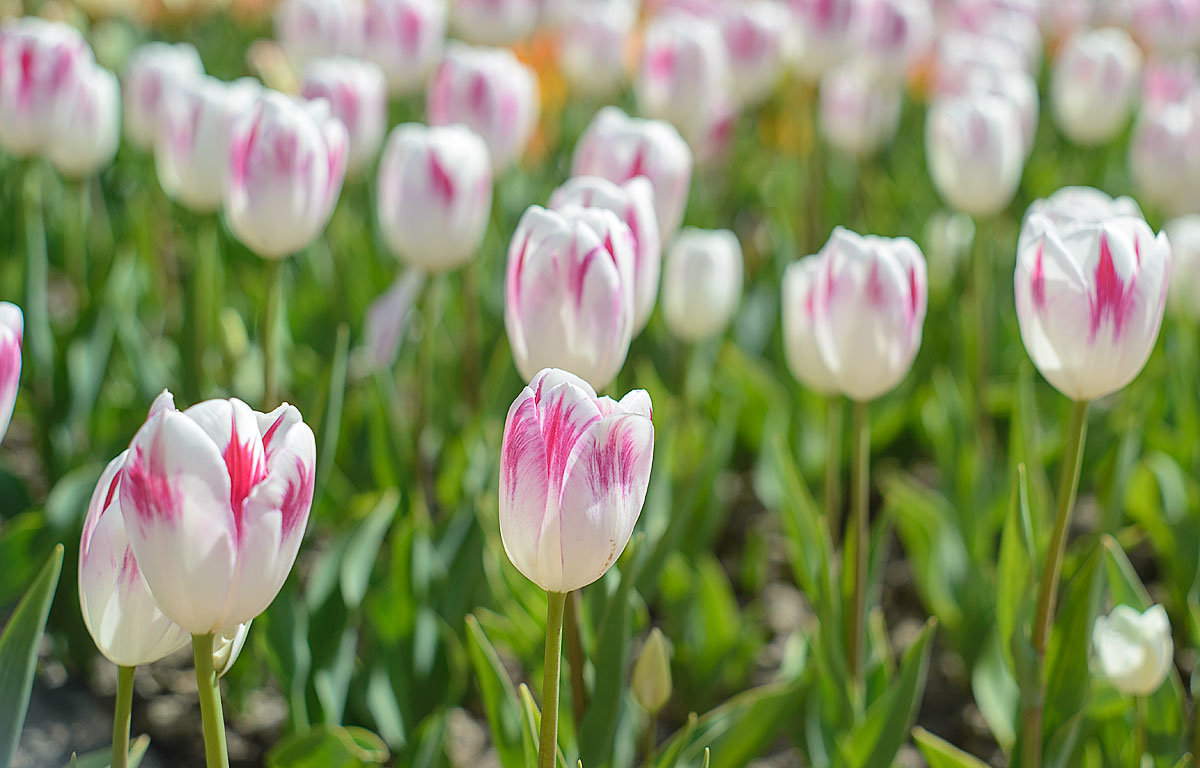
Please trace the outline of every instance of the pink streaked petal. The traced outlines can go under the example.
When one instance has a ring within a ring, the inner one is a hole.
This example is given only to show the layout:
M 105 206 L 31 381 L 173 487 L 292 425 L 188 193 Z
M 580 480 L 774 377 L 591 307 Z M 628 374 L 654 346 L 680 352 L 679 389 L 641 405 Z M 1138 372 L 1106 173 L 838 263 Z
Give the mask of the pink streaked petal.
M 499 519 L 502 542 L 510 559 L 525 576 L 540 584 L 540 574 L 538 570 L 538 554 L 551 486 L 547 471 L 547 460 L 534 387 L 525 388 L 509 409 L 502 443 L 499 485 Z

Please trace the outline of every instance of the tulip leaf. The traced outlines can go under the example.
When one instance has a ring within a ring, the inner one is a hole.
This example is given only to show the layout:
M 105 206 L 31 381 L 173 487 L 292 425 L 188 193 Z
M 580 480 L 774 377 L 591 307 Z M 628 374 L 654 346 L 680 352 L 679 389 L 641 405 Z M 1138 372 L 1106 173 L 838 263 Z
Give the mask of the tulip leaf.
M 79 757 L 73 752 L 68 768 L 109 768 L 112 756 L 112 748 L 108 747 Z M 144 734 L 132 740 L 129 751 L 128 760 L 128 768 L 138 768 L 146 754 L 150 744 L 150 737 Z
M 58 582 L 65 550 L 60 543 L 54 549 L 50 557 L 17 607 L 0 637 L 0 700 L 3 704 L 3 712 L 0 716 L 0 768 L 9 766 L 15 753 L 27 711 L 37 664 L 38 651 Z
M 389 758 L 387 747 L 378 736 L 362 728 L 322 725 L 308 731 L 292 735 L 275 745 L 266 755 L 266 765 L 270 768 L 366 768 L 383 765 Z
M 1011 750 L 1016 741 L 1016 721 L 1020 704 L 1020 690 L 1014 675 L 1004 661 L 1000 636 L 997 631 L 993 630 L 972 673 L 972 691 L 980 711 L 999 745 L 1007 750 Z
M 474 616 L 469 614 L 466 618 L 467 636 L 467 648 L 478 682 L 493 743 L 503 768 L 523 768 L 527 763 L 521 731 L 522 717 L 521 703 L 504 667 L 497 653 Z
M 1046 657 L 1046 687 L 1045 734 L 1056 734 L 1082 711 L 1090 696 L 1091 685 L 1088 656 L 1092 626 L 1099 609 L 1101 583 L 1098 578 L 1101 553 L 1098 548 L 1078 569 L 1060 596 L 1058 614 L 1051 631 Z M 1071 731 L 1063 731 L 1060 744 L 1064 748 L 1072 745 L 1074 740 L 1066 737 Z
M 1024 618 L 1032 599 L 1030 585 L 1036 583 L 1036 551 L 1033 538 L 1033 523 L 1030 509 L 1027 473 L 1024 465 L 1018 465 L 1010 495 L 1008 512 L 1003 525 L 996 576 L 996 623 L 1004 662 L 1015 675 L 1015 663 L 1011 651 L 1011 639 L 1016 631 L 1024 626 Z
M 335 351 L 330 373 L 329 394 L 322 434 L 321 450 L 318 459 L 314 499 L 319 502 L 323 497 L 327 482 L 334 466 L 340 434 L 346 387 L 349 355 L 349 327 L 343 322 L 338 328 Z
M 535 765 L 537 761 L 541 722 L 541 714 L 528 685 L 521 683 L 518 693 L 524 712 L 525 729 L 526 737 L 525 746 L 530 755 L 527 759 L 525 765 Z M 561 768 L 567 768 L 567 763 L 560 746 L 556 745 L 556 764 Z M 565 702 L 560 702 L 560 706 Z
M 981 760 L 955 746 L 921 727 L 917 727 L 911 732 L 918 747 L 928 763 L 930 768 L 987 768 L 987 764 Z
M 380 497 L 374 508 L 350 537 L 340 561 L 340 580 L 342 597 L 347 609 L 354 610 L 360 606 L 365 595 L 380 550 L 389 527 L 399 506 L 400 494 L 395 488 L 388 488 Z

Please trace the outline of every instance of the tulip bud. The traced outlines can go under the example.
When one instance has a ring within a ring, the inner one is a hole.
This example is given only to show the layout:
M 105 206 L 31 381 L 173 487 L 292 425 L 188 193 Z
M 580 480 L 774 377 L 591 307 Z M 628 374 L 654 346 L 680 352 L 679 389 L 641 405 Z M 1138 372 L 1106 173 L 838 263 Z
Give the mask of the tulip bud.
M 926 264 L 920 249 L 908 238 L 863 237 L 838 226 L 818 256 L 821 261 L 812 298 L 812 316 L 818 350 L 840 392 L 859 402 L 871 401 L 896 387 L 909 371 L 920 345 L 927 304 Z
M 1099 616 L 1095 621 L 1092 638 L 1098 670 L 1118 691 L 1126 695 L 1147 696 L 1155 692 L 1167 678 L 1173 666 L 1174 647 L 1167 613 L 1161 605 L 1155 604 L 1142 613 L 1126 605 L 1119 605 L 1107 616 Z
M 275 24 L 276 36 L 281 46 L 296 67 L 315 59 L 343 55 L 355 55 L 360 47 L 364 26 L 362 5 L 358 2 L 348 2 L 344 0 L 285 0 L 278 7 L 275 14 Z
M 858 21 L 861 17 L 861 6 L 865 0 L 789 0 L 800 34 L 800 54 L 797 60 L 797 66 L 802 75 L 812 81 L 816 81 L 828 69 L 845 61 L 853 50 Z
M 364 42 L 363 57 L 377 64 L 384 71 L 391 94 L 402 96 L 417 93 L 422 89 L 442 56 L 447 18 L 446 0 L 367 0 L 365 7 Z
M 125 72 L 123 93 L 124 101 L 124 123 L 126 135 L 134 146 L 144 150 L 152 149 L 160 130 L 160 122 L 166 95 L 177 89 L 183 81 L 198 78 L 204 74 L 204 68 L 196 48 L 188 43 L 171 44 L 159 42 L 145 43 L 133 52 Z
M 961 97 L 973 93 L 989 93 L 1010 102 L 1018 111 L 1025 155 L 1026 159 L 1033 150 L 1039 116 L 1039 98 L 1037 84 L 1033 77 L 1023 70 L 1005 69 L 983 66 L 969 66 L 952 78 L 944 78 L 940 84 L 939 97 Z
M 632 118 L 616 107 L 605 107 L 598 112 L 581 137 L 575 149 L 572 166 L 572 176 L 598 176 L 620 184 L 639 176 L 645 176 L 653 186 L 660 241 L 666 243 L 673 237 L 682 222 L 690 185 L 693 159 L 691 150 L 675 128 L 667 122 Z
M 63 93 L 54 117 L 51 129 L 51 139 L 46 148 L 47 156 L 58 172 L 67 177 L 80 178 L 94 174 L 111 163 L 116 153 L 120 139 L 121 102 L 118 81 L 113 72 L 96 65 L 81 67 L 74 81 Z
M 236 661 L 242 650 L 250 628 L 251 622 L 247 621 L 232 628 L 220 631 L 213 636 L 213 668 L 218 678 L 224 676 Z
M 51 145 L 58 127 L 56 123 L 63 110 L 63 102 L 78 101 L 77 80 L 96 67 L 90 48 L 76 29 L 65 24 L 29 17 L 5 21 L 0 29 L 0 143 L 10 154 L 25 157 L 39 152 Z
M 512 165 L 524 151 L 531 137 L 538 118 L 540 103 L 537 78 L 531 69 L 522 63 L 507 49 L 472 47 L 452 42 L 437 70 L 427 96 L 427 113 L 431 125 L 465 124 L 483 138 L 490 151 L 493 169 L 498 172 Z
M 509 248 L 506 278 L 505 325 L 517 368 L 527 381 L 544 368 L 559 367 L 581 377 L 599 389 L 608 385 L 623 365 L 631 341 L 634 322 L 633 239 L 628 227 L 614 214 L 604 209 L 568 207 L 558 212 L 532 205 L 520 219 Z
M 326 226 L 338 199 L 346 171 L 347 135 L 344 125 L 328 116 L 328 104 L 322 100 L 303 103 L 273 91 L 265 91 L 248 113 L 235 122 L 232 132 L 224 197 L 225 211 L 231 230 L 244 244 L 264 258 L 280 258 L 302 250 L 310 244 Z
M 1028 73 L 1020 53 L 1001 41 L 965 31 L 953 31 L 940 36 L 936 52 L 935 66 L 935 89 L 938 93 L 963 94 L 967 79 L 978 70 L 1007 72 L 1012 71 Z
M 550 201 L 550 209 L 560 210 L 570 206 L 605 209 L 615 213 L 628 227 L 634 240 L 634 301 L 635 305 L 634 334 L 640 332 L 649 320 L 658 294 L 662 255 L 653 198 L 653 188 L 645 177 L 636 177 L 619 186 L 603 178 L 591 176 L 577 176 L 567 181 L 554 192 Z
M 1143 218 L 1142 211 L 1131 197 L 1123 196 L 1114 198 L 1099 189 L 1083 186 L 1071 186 L 1061 188 L 1046 198 L 1034 201 L 1025 213 L 1018 241 L 1018 251 L 1035 247 L 1035 241 L 1041 234 L 1043 226 L 1047 221 L 1056 228 L 1066 228 L 1081 223 L 1099 224 L 1116 217 L 1128 217 Z M 1035 215 L 1041 218 L 1035 220 Z
M 347 132 L 348 144 L 347 173 L 357 175 L 363 172 L 378 156 L 387 126 L 387 96 L 386 83 L 382 71 L 372 63 L 352 58 L 329 58 L 312 61 L 305 69 L 302 94 L 305 99 L 325 99 L 329 104 L 332 117 L 341 121 Z
M 670 650 L 668 642 L 659 628 L 655 627 L 649 634 L 635 663 L 632 675 L 631 688 L 640 705 L 649 713 L 656 714 L 666 705 L 670 698 L 672 690 L 672 682 L 670 664 Z
M 1166 55 L 1176 55 L 1193 51 L 1200 42 L 1200 4 L 1193 0 L 1140 0 L 1132 5 L 1132 17 L 1129 21 L 1136 37 L 1147 50 Z
M 693 147 L 707 127 L 705 118 L 713 112 L 715 102 L 728 96 L 732 87 L 729 59 L 720 30 L 712 21 L 684 13 L 677 12 L 656 16 L 647 27 L 639 72 L 634 87 L 640 112 L 648 117 L 666 120 L 677 126 Z
M 861 22 L 862 52 L 877 70 L 879 75 L 901 85 L 910 71 L 930 51 L 934 33 L 934 18 L 928 0 L 875 0 L 857 7 L 863 17 Z
M 986 93 L 973 93 L 963 97 L 938 99 L 931 107 L 926 121 L 926 148 L 930 174 L 939 194 L 951 207 L 976 217 L 986 217 L 996 215 L 1011 202 L 1021 178 L 1024 155 L 1020 118 L 1016 106 L 1003 98 Z
M 456 36 L 467 42 L 482 45 L 506 46 L 521 42 L 531 37 L 539 18 L 539 0 L 453 0 L 451 11 L 451 26 Z
M 1038 8 L 1032 4 L 1003 5 L 983 0 L 979 2 L 958 4 L 955 16 L 950 23 L 956 29 L 965 31 L 993 44 L 1005 47 L 1018 59 L 1020 68 L 1030 72 L 1036 72 L 1040 69 L 1042 52 L 1044 45 L 1037 22 Z
M 1196 180 L 1200 171 L 1200 154 L 1197 149 L 1200 138 L 1200 97 L 1194 96 L 1183 102 L 1156 106 L 1144 105 L 1132 133 L 1129 149 L 1129 169 L 1140 198 L 1175 214 L 1194 211 L 1200 203 L 1200 187 Z
M 0 442 L 2 442 L 10 422 L 17 396 L 22 362 L 21 349 L 23 337 L 23 315 L 19 307 L 8 302 L 0 302 Z
M 581 3 L 563 22 L 559 31 L 558 62 L 563 75 L 573 90 L 595 97 L 611 96 L 619 90 L 626 78 L 626 59 L 636 19 L 636 10 L 628 0 L 601 0 Z
M 171 404 L 155 411 L 135 436 L 119 480 L 120 506 L 134 556 L 161 611 L 190 634 L 208 634 L 252 620 L 271 604 L 292 568 L 309 517 L 315 478 L 315 441 L 297 409 L 285 403 L 271 413 L 256 413 L 240 400 L 209 400 L 180 413 Z
M 743 278 L 743 263 L 741 247 L 735 235 L 729 230 L 702 230 L 688 227 L 682 230 L 672 244 L 666 263 L 663 290 L 664 317 L 671 332 L 684 341 L 695 342 L 723 333 L 733 318 L 741 297 Z
M 432 127 L 411 123 L 399 126 L 392 131 L 379 168 L 377 205 L 380 226 L 391 249 L 409 264 L 427 271 L 440 272 L 456 268 L 466 263 L 477 251 L 485 234 L 492 203 L 492 174 L 487 146 L 477 135 L 463 125 Z
M 1128 122 L 1140 81 L 1141 52 L 1125 31 L 1113 28 L 1082 32 L 1070 40 L 1056 61 L 1051 82 L 1051 107 L 1057 125 L 1068 138 L 1081 145 L 1100 145 L 1112 139 Z
M 1081 218 L 1060 220 L 1036 211 L 1027 215 L 1020 238 L 1014 282 L 1018 322 L 1027 352 L 1043 376 L 1064 395 L 1076 401 L 1089 401 L 1115 392 L 1131 382 L 1144 366 L 1157 338 L 1164 310 L 1171 247 L 1163 233 L 1156 236 L 1138 215 L 1113 216 L 1096 222 Z
M 791 20 L 785 6 L 769 0 L 748 0 L 727 6 L 718 19 L 729 60 L 733 85 L 743 104 L 754 105 L 765 101 L 780 84 L 786 66 L 790 61 L 794 44 L 791 38 Z
M 823 358 L 816 338 L 815 295 L 823 269 L 823 257 L 817 254 L 796 261 L 787 267 L 782 284 L 782 323 L 785 358 L 792 375 L 803 385 L 822 395 L 832 395 L 838 392 L 838 386 L 833 373 Z
M 1143 69 L 1141 94 L 1141 102 L 1144 109 L 1148 106 L 1157 107 L 1185 101 L 1190 94 L 1200 88 L 1200 62 L 1194 54 L 1170 58 L 1158 57 L 1149 59 Z
M 1200 318 L 1200 214 L 1191 214 L 1176 218 L 1166 223 L 1164 228 L 1171 247 L 1172 259 L 1170 284 L 1168 297 L 1174 311 L 1183 316 L 1193 320 Z
M 901 90 L 894 84 L 882 81 L 875 68 L 853 63 L 828 70 L 821 78 L 819 96 L 819 125 L 823 139 L 838 150 L 854 158 L 866 157 L 880 150 L 894 139 L 899 126 L 902 100 Z
M 651 401 L 645 390 L 634 390 L 619 401 L 597 396 L 587 382 L 565 371 L 549 369 L 539 372 L 511 405 L 505 424 L 499 476 L 499 518 L 502 541 L 508 557 L 521 573 L 546 591 L 564 593 L 585 587 L 603 576 L 624 550 L 644 504 L 651 470 L 654 436 Z

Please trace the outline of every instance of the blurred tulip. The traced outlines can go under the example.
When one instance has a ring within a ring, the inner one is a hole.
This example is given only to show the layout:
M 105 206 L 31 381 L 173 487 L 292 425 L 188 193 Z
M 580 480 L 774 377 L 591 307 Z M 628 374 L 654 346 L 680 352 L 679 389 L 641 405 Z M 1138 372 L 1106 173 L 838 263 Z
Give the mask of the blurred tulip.
M 895 138 L 899 125 L 903 93 L 895 83 L 880 78 L 876 69 L 857 62 L 827 70 L 820 80 L 818 119 L 822 136 L 826 142 L 839 151 L 857 159 L 871 155 L 890 143 Z
M 1022 227 L 1014 281 L 1018 319 L 1025 348 L 1042 375 L 1063 394 L 1079 403 L 1117 392 L 1137 376 L 1151 353 L 1161 325 L 1167 288 L 1171 245 L 1164 234 L 1155 235 L 1141 217 L 1130 214 L 1093 218 L 1095 197 L 1088 195 L 1090 201 L 1078 216 L 1067 213 L 1064 205 L 1043 204 L 1028 214 Z
M 928 293 L 925 257 L 909 238 L 864 237 L 838 226 L 819 255 L 821 262 L 813 298 L 812 318 L 818 349 L 839 391 L 855 401 L 867 402 L 893 390 L 908 373 L 921 343 Z
M 1193 51 L 1200 43 L 1200 0 L 1138 0 L 1131 4 L 1130 26 L 1143 47 L 1156 54 L 1177 55 Z
M 177 412 L 167 393 L 135 436 L 119 478 L 120 506 L 132 549 L 143 576 L 161 611 L 190 634 L 204 635 L 250 621 L 272 602 L 292 568 L 309 516 L 315 478 L 315 444 L 313 434 L 294 407 L 284 404 L 271 413 L 257 413 L 239 400 L 211 400 Z
M 603 209 L 570 207 L 554 212 L 532 205 L 520 219 L 509 248 L 506 277 L 505 325 L 517 370 L 529 381 L 543 368 L 560 367 L 584 379 L 598 389 L 609 385 L 626 359 L 634 327 L 633 237 L 628 228 L 614 213 Z
M 549 369 L 538 372 L 510 407 L 505 424 L 500 466 L 499 515 L 501 536 L 507 556 L 522 574 L 548 592 L 566 593 L 596 582 L 615 562 L 627 544 L 645 501 L 653 456 L 654 435 L 651 400 L 644 390 L 634 390 L 619 401 L 597 396 L 587 382 L 565 371 Z
M 13 155 L 23 157 L 40 152 L 53 144 L 64 102 L 80 103 L 79 80 L 95 69 L 92 52 L 78 31 L 66 24 L 47 21 L 34 17 L 6 20 L 0 27 L 0 146 Z
M 800 38 L 799 53 L 796 63 L 799 70 L 808 80 L 817 81 L 825 71 L 847 60 L 855 47 L 857 26 L 863 15 L 862 5 L 869 0 L 789 0 Z
M 710 20 L 679 12 L 655 16 L 646 29 L 640 66 L 634 89 L 640 112 L 648 117 L 665 120 L 674 124 L 695 148 L 697 139 L 706 132 L 716 101 L 729 96 L 732 86 L 729 58 L 719 27 Z
M 633 669 L 630 686 L 639 704 L 649 713 L 656 714 L 664 707 L 669 700 L 672 692 L 669 645 L 661 630 L 655 627 L 648 636 L 638 656 Z
M 926 56 L 933 42 L 934 20 L 929 0 L 868 0 L 855 7 L 862 17 L 860 22 L 861 54 L 877 68 L 879 76 L 888 78 L 901 85 L 913 67 Z
M 0 442 L 2 442 L 10 422 L 17 396 L 22 362 L 21 350 L 24 332 L 23 315 L 19 307 L 8 302 L 0 302 Z
M 204 73 L 204 68 L 196 48 L 187 43 L 170 44 L 159 42 L 145 43 L 133 52 L 126 69 L 123 86 L 125 132 L 132 144 L 140 149 L 149 150 L 153 148 L 160 130 L 161 115 L 167 94 L 179 88 L 183 81 L 200 78 Z
M 1183 316 L 1193 320 L 1200 318 L 1200 214 L 1190 214 L 1167 221 L 1164 229 L 1171 247 L 1172 257 L 1170 283 L 1168 297 L 1174 311 Z
M 525 41 L 531 36 L 539 20 L 541 0 L 453 0 L 451 7 L 451 27 L 457 37 L 470 43 L 484 45 L 507 46 Z
M 356 176 L 365 171 L 377 158 L 386 131 L 388 98 L 385 77 L 377 65 L 363 60 L 339 57 L 315 60 L 305 68 L 302 95 L 306 100 L 324 99 L 329 103 L 332 116 L 341 122 L 346 130 L 349 144 L 347 166 L 347 173 Z
M 611 96 L 617 92 L 627 77 L 626 60 L 636 19 L 636 12 L 629 0 L 597 0 L 593 2 L 582 2 L 568 18 L 564 19 L 559 29 L 558 58 L 559 66 L 571 89 L 593 97 Z
M 375 63 L 384 71 L 392 95 L 413 95 L 422 90 L 441 58 L 443 52 L 448 10 L 446 0 L 366 0 L 362 55 Z
M 361 49 L 365 26 L 363 4 L 357 0 L 283 0 L 275 10 L 275 30 L 278 41 L 295 66 L 299 67 L 313 59 L 344 55 L 355 55 Z
M 112 72 L 97 65 L 80 68 L 72 84 L 64 90 L 53 119 L 50 138 L 46 148 L 46 155 L 58 172 L 67 177 L 80 178 L 92 175 L 109 165 L 115 156 L 120 139 L 121 100 L 118 80 Z
M 653 188 L 645 177 L 636 177 L 621 185 L 593 176 L 578 176 L 570 179 L 558 188 L 551 197 L 550 209 L 558 210 L 571 206 L 606 209 L 617 215 L 629 228 L 634 240 L 634 301 L 635 305 L 634 334 L 640 332 L 649 320 L 658 294 L 662 257 L 662 249 L 654 206 Z
M 948 32 L 939 36 L 934 64 L 936 92 L 956 95 L 963 94 L 968 84 L 967 79 L 976 71 L 1016 71 L 1028 74 L 1024 61 L 1018 52 L 1003 42 L 968 32 Z
M 1092 640 L 1099 672 L 1121 693 L 1134 696 L 1148 696 L 1158 690 L 1174 667 L 1174 648 L 1168 616 L 1161 605 L 1155 604 L 1142 613 L 1127 605 L 1119 605 L 1107 616 L 1097 616 L 1093 629 Z
M 1064 228 L 1080 223 L 1097 224 L 1116 217 L 1133 217 L 1142 218 L 1142 211 L 1132 198 L 1125 196 L 1113 198 L 1101 190 L 1085 186 L 1069 186 L 1061 188 L 1046 198 L 1035 200 L 1025 213 L 1018 243 L 1019 251 L 1028 247 L 1041 235 L 1042 228 L 1048 224 L 1055 227 Z M 1033 221 L 1035 214 L 1041 217 L 1039 221 Z
M 347 135 L 342 123 L 328 116 L 328 104 L 322 100 L 301 102 L 275 92 L 265 91 L 248 113 L 235 122 L 230 141 L 229 168 L 225 186 L 224 207 L 231 231 L 249 248 L 265 258 L 281 258 L 306 248 L 326 226 L 338 199 L 346 169 Z
M 755 105 L 765 101 L 780 84 L 786 67 L 793 57 L 795 42 L 792 38 L 792 27 L 786 6 L 772 0 L 747 0 L 726 5 L 719 17 L 720 27 L 729 59 L 733 85 L 743 105 Z
M 967 67 L 955 77 L 943 79 L 939 84 L 940 89 L 936 98 L 957 97 L 980 92 L 991 94 L 1009 102 L 1016 108 L 1019 116 L 1025 158 L 1031 154 L 1035 141 L 1040 109 L 1037 83 L 1029 73 L 1019 69 L 1003 69 L 983 65 Z
M 1019 184 L 1023 168 L 1024 148 L 1018 111 L 1012 103 L 999 96 L 981 92 L 959 97 L 940 98 L 933 103 L 926 118 L 926 149 L 930 175 L 941 197 L 952 207 L 975 217 L 987 217 L 997 214 L 1011 202 Z
M 1200 172 L 1200 97 L 1194 97 L 1185 102 L 1143 107 L 1132 131 L 1129 147 L 1129 169 L 1140 198 L 1173 214 L 1177 214 L 1200 209 L 1200 190 L 1197 182 Z
M 441 272 L 462 266 L 478 251 L 486 231 L 492 204 L 492 174 L 487 147 L 477 135 L 463 125 L 432 127 L 411 123 L 393 129 L 379 167 L 377 201 L 380 226 L 391 249 L 410 265 L 431 272 Z
M 578 141 L 574 153 L 571 172 L 573 176 L 598 176 L 620 184 L 638 176 L 645 176 L 653 186 L 660 241 L 666 243 L 674 236 L 682 221 L 687 202 L 692 172 L 693 156 L 687 144 L 673 126 L 662 121 L 631 118 L 618 108 L 609 106 L 599 111 Z
M 498 172 L 510 167 L 525 150 L 536 125 L 540 109 L 540 98 L 537 78 L 531 69 L 522 63 L 507 49 L 472 47 L 457 43 L 451 43 L 427 93 L 427 114 L 431 125 L 465 124 L 482 137 L 489 148 L 493 169 Z
M 1190 94 L 1200 89 L 1200 63 L 1195 54 L 1170 58 L 1156 57 L 1148 59 L 1143 70 L 1140 95 L 1143 108 L 1164 106 L 1185 101 Z
M 668 327 L 675 336 L 687 342 L 698 342 L 722 333 L 732 320 L 741 298 L 743 282 L 743 261 L 741 247 L 735 235 L 729 230 L 703 230 L 686 227 L 675 238 L 666 260 L 663 290 L 663 312 Z
M 1021 68 L 1034 74 L 1039 70 L 1044 46 L 1037 20 L 1037 3 L 1015 4 L 996 3 L 991 0 L 979 0 L 974 2 L 959 3 L 949 28 L 971 33 L 991 43 L 1006 47 L 1019 59 Z
M 819 394 L 832 395 L 838 393 L 838 385 L 833 373 L 822 356 L 816 337 L 815 312 L 815 295 L 823 270 L 823 257 L 819 254 L 800 259 L 787 267 L 782 284 L 782 325 L 785 357 L 789 370 L 800 383 Z
M 1106 143 L 1127 125 L 1140 82 L 1141 52 L 1125 31 L 1113 28 L 1081 32 L 1069 41 L 1055 62 L 1050 91 L 1052 110 L 1056 123 L 1066 136 L 1078 144 L 1093 146 Z

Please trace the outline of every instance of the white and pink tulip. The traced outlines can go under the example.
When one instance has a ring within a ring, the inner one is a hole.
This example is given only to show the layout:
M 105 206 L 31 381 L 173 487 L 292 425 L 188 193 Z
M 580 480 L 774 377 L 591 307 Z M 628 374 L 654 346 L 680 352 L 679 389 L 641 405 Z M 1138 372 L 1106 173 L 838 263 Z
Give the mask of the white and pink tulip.
M 1050 105 L 1056 124 L 1069 139 L 1081 145 L 1094 146 L 1108 142 L 1128 124 L 1141 81 L 1142 54 L 1128 33 L 1118 28 L 1081 31 L 1069 40 L 1055 62 L 1050 91 Z
M 0 302 L 0 441 L 2 441 L 7 431 L 16 402 L 22 365 L 22 345 L 24 332 L 23 315 L 19 307 L 9 302 Z
M 782 324 L 785 359 L 791 373 L 801 384 L 822 395 L 832 395 L 838 392 L 837 380 L 822 356 L 816 335 L 815 295 L 823 270 L 823 259 L 820 253 L 803 258 L 789 265 L 785 272 L 782 284 Z
M 688 342 L 698 342 L 721 334 L 731 323 L 740 301 L 743 283 L 743 258 L 740 243 L 731 230 L 702 230 L 685 226 L 674 240 L 666 259 L 663 280 L 663 315 L 669 329 L 676 337 Z
M 160 131 L 161 115 L 168 95 L 186 81 L 199 78 L 204 74 L 204 67 L 195 47 L 187 43 L 170 44 L 161 42 L 149 42 L 135 50 L 128 63 L 123 81 L 124 121 L 125 132 L 131 143 L 140 149 L 149 150 L 153 148 Z
M 362 174 L 377 158 L 387 128 L 387 87 L 383 72 L 372 62 L 342 56 L 311 61 L 305 68 L 302 89 L 302 97 L 309 100 L 323 99 L 328 102 L 332 116 L 344 125 L 348 137 L 347 174 L 357 176 Z
M 46 21 L 35 17 L 24 17 L 4 22 L 0 29 L 0 144 L 11 155 L 23 157 L 42 152 L 53 141 L 61 105 L 75 92 L 80 75 L 95 68 L 92 51 L 77 30 L 63 23 Z
M 362 56 L 380 67 L 384 72 L 391 94 L 401 96 L 413 94 L 423 89 L 441 58 L 444 48 L 448 9 L 446 0 L 365 0 Z
M 451 28 L 458 38 L 473 44 L 505 46 L 522 42 L 532 35 L 538 23 L 542 4 L 541 0 L 453 0 L 451 11 Z
M 988 92 L 970 92 L 962 96 L 938 98 L 932 105 L 926 119 L 926 152 L 930 175 L 939 194 L 953 208 L 976 217 L 989 217 L 997 214 L 1012 201 L 1021 179 L 1025 155 L 1020 113 L 1011 101 Z
M 97 65 L 82 66 L 70 86 L 66 88 L 56 109 L 45 154 L 60 174 L 72 178 L 83 178 L 94 174 L 111 164 L 120 143 L 121 104 L 120 87 L 117 78 L 112 72 Z

